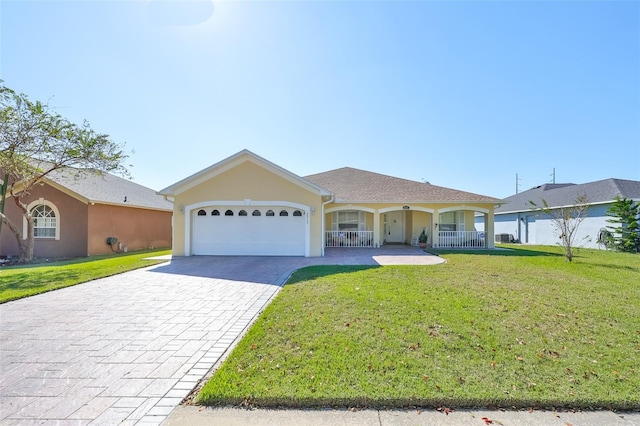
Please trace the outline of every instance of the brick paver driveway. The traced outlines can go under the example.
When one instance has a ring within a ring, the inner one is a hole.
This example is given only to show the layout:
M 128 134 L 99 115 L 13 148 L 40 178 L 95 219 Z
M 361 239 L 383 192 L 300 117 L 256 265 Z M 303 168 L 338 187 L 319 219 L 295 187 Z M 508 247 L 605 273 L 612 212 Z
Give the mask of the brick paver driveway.
M 432 261 L 412 247 L 399 252 L 367 251 L 332 252 L 321 258 L 279 257 L 195 257 L 175 259 L 170 263 L 130 272 L 0 305 L 0 424 L 160 424 L 166 417 L 199 382 L 275 294 L 293 270 L 311 264 L 377 264 L 375 255 L 397 257 L 399 263 L 406 263 L 408 253 L 422 263 Z

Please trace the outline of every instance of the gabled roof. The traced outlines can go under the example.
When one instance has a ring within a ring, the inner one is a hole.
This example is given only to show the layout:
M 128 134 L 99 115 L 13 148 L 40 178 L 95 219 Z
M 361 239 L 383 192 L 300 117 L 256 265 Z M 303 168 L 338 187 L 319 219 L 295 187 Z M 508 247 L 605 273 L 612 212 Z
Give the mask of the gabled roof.
M 331 195 L 327 190 L 261 157 L 246 149 L 243 150 L 188 177 L 158 192 L 158 194 L 169 196 L 175 196 L 196 186 L 244 162 L 248 161 L 258 165 L 287 180 L 306 189 L 321 195 Z
M 335 197 L 335 202 L 362 202 L 385 203 L 408 203 L 431 202 L 429 203 L 468 202 L 498 203 L 502 200 L 491 197 L 410 180 L 390 176 L 348 167 L 344 167 L 322 173 L 306 176 L 306 179 L 331 191 Z
M 173 207 L 172 203 L 168 201 L 151 189 L 128 180 L 108 173 L 102 173 L 72 168 L 55 170 L 46 176 L 45 181 L 55 188 L 85 203 L 105 204 L 148 209 L 172 211 Z
M 505 204 L 495 209 L 495 214 L 502 214 L 515 212 L 530 211 L 534 208 L 530 203 L 531 200 L 539 206 L 543 205 L 543 200 L 551 207 L 557 207 L 574 205 L 578 197 L 585 196 L 588 204 L 600 204 L 614 201 L 616 196 L 640 201 L 640 181 L 625 180 L 621 179 L 610 178 L 603 180 L 581 184 L 544 184 L 505 198 Z

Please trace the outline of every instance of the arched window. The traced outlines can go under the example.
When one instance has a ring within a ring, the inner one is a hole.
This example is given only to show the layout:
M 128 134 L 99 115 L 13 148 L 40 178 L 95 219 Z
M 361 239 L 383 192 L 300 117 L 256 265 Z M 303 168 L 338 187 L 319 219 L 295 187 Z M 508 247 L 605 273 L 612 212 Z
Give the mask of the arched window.
M 279 214 L 279 216 L 287 216 L 289 215 L 287 211 L 285 210 L 281 210 Z
M 206 211 L 202 209 L 200 209 L 197 213 L 198 216 L 206 216 Z
M 59 238 L 59 234 L 57 232 L 58 218 L 56 217 L 56 213 L 48 204 L 38 204 L 31 210 L 31 214 L 34 220 L 34 238 Z
M 255 209 L 252 213 L 252 216 L 261 216 L 261 212 L 260 211 L 256 209 L 256 211 Z
M 226 210 L 225 212 L 225 216 L 233 216 L 234 214 L 232 210 Z
M 294 210 L 293 216 L 302 216 L 302 212 L 300 210 L 296 210 L 295 212 Z
M 215 209 L 214 209 L 211 214 L 213 216 L 220 216 L 220 214 L 219 210 Z
M 266 216 L 275 216 L 275 214 L 273 210 L 269 210 L 266 212 Z
M 240 210 L 239 212 L 239 216 L 247 216 L 247 212 L 244 210 Z

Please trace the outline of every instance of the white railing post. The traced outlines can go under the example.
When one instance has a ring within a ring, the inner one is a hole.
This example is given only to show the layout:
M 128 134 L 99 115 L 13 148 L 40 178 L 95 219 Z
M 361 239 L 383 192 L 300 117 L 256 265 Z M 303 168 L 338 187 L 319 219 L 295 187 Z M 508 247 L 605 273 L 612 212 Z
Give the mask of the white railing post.
M 486 248 L 487 246 L 486 232 L 470 231 L 439 231 L 438 235 L 439 237 L 439 247 L 444 248 Z
M 374 235 L 373 231 L 325 231 L 325 247 L 374 247 Z

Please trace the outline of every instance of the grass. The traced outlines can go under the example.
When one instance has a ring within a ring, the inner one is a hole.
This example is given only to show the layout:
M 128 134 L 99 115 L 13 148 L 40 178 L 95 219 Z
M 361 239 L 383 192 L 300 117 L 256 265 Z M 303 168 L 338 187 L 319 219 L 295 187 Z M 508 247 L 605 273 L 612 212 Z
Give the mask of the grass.
M 565 260 L 559 247 L 512 247 L 513 251 L 442 253 L 448 263 L 434 266 L 397 266 L 375 267 L 317 266 L 298 270 L 196 397 L 198 403 L 210 405 L 247 405 L 263 407 L 368 407 L 372 408 L 429 407 L 504 407 L 640 409 L 640 256 L 582 249 L 571 264 Z
M 134 252 L 95 256 L 44 264 L 22 265 L 4 267 L 0 268 L 0 304 L 9 301 L 57 289 L 70 286 L 163 262 L 156 260 L 144 260 L 149 257 L 170 254 L 171 250 L 145 250 Z

